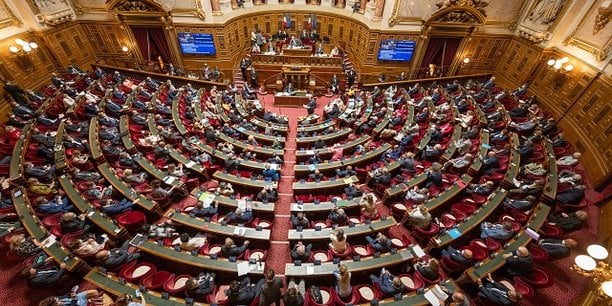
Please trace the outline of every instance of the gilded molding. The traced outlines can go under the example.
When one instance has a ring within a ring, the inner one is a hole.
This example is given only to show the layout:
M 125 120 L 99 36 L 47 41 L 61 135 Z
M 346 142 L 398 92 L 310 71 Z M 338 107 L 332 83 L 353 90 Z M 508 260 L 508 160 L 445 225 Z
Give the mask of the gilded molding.
M 423 20 L 422 19 L 421 17 L 413 17 L 399 16 L 399 5 L 402 0 L 395 0 L 393 10 L 391 16 L 388 21 L 389 26 L 393 26 L 399 24 L 410 24 L 419 23 Z
M 590 15 L 590 13 L 598 2 L 596 0 L 591 7 L 571 34 L 563 40 L 562 45 L 571 45 L 577 47 L 586 51 L 593 55 L 598 61 L 602 61 L 607 58 L 608 54 L 612 48 L 612 38 L 609 38 L 603 45 L 599 46 L 585 40 L 578 38 L 577 34 L 579 30 L 586 26 L 587 20 Z
M 77 15 L 82 15 L 90 12 L 91 10 L 91 8 L 83 6 L 79 1 L 80 0 L 69 0 L 69 1 Z
M 0 4 L 5 11 L 8 16 L 8 18 L 3 20 L 0 20 L 0 29 L 13 26 L 19 27 L 23 26 L 23 23 L 15 16 L 13 12 L 8 6 L 5 1 L 6 0 L 0 0 Z

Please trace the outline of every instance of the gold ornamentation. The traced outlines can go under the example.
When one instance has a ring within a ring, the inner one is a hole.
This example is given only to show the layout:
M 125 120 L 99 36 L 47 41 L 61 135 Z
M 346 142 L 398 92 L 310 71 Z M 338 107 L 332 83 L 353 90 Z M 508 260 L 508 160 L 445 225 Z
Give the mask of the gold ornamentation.
M 202 20 L 205 20 L 205 12 L 203 8 L 203 6 L 200 0 L 194 0 L 195 6 L 196 6 L 196 10 L 192 11 L 191 13 L 196 17 Z M 222 15 L 222 12 L 216 12 L 218 15 L 216 16 Z M 213 12 L 213 16 L 214 14 L 215 12 Z
M 563 40 L 562 45 L 571 45 L 577 47 L 586 51 L 593 55 L 597 61 L 602 61 L 607 58 L 609 52 L 612 48 L 612 38 L 610 38 L 605 42 L 601 39 L 597 41 L 602 41 L 602 45 L 596 45 L 593 43 L 577 37 L 578 30 L 584 27 L 588 21 L 589 12 L 583 18 L 578 25 L 570 35 Z M 598 2 L 594 2 L 589 11 L 590 12 L 594 9 L 594 5 Z
M 473 24 L 486 24 L 486 15 L 482 14 L 482 9 L 477 7 L 465 5 L 453 5 L 451 6 L 446 6 L 433 13 L 431 17 L 427 21 L 427 23 L 450 23 Z
M 486 17 L 486 12 L 483 8 L 489 5 L 489 3 L 481 0 L 443 0 L 445 1 L 436 3 L 437 8 L 438 6 L 438 11 L 448 8 L 465 7 L 471 7 L 481 12 Z
M 80 0 L 69 0 L 74 10 L 78 15 L 82 15 L 91 11 L 92 10 L 88 7 L 83 6 L 79 1 Z
M 612 9 L 608 1 L 608 7 L 599 6 L 598 9 L 598 13 L 595 19 L 595 21 L 593 29 L 593 36 L 597 35 L 602 29 L 606 26 L 610 19 L 610 14 L 612 13 Z
M 156 3 L 152 1 L 144 0 L 111 0 L 107 5 L 107 9 L 115 11 L 138 12 L 164 12 L 163 8 Z
M 0 0 L 0 4 L 2 9 L 4 9 L 4 10 L 8 16 L 8 18 L 3 20 L 0 20 L 0 29 L 12 26 L 21 27 L 23 24 L 14 14 L 12 11 L 5 2 L 5 0 Z

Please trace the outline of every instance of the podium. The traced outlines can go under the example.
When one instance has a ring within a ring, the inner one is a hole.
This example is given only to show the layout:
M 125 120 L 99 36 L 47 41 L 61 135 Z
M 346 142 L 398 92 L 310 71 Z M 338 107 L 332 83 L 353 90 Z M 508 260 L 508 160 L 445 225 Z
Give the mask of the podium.
M 282 71 L 283 78 L 285 86 L 290 83 L 292 83 L 294 87 L 298 90 L 305 90 L 309 89 L 310 83 L 310 68 L 301 66 L 283 66 Z

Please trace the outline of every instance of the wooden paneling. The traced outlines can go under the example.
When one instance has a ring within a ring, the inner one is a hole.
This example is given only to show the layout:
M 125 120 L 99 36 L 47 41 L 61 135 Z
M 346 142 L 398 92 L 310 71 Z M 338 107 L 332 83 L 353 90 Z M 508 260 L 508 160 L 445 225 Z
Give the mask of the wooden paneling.
M 107 63 L 112 64 L 117 66 L 121 66 L 120 63 L 130 61 L 130 58 L 121 50 L 122 46 L 128 46 L 133 48 L 134 44 L 131 44 L 126 32 L 118 23 L 109 23 L 91 22 L 81 22 L 80 26 L 88 41 L 96 57 L 97 58 L 103 60 Z
M 54 61 L 57 61 L 57 57 L 53 55 L 51 50 L 44 40 L 39 39 L 34 33 L 24 33 L 19 35 L 7 38 L 0 42 L 0 76 L 5 80 L 9 80 L 14 82 L 25 88 L 34 88 L 49 80 L 49 74 L 57 70 Z M 19 38 L 31 42 L 35 42 L 40 46 L 36 52 L 26 55 L 13 55 L 8 49 L 10 45 L 15 45 L 14 41 Z
M 460 56 L 460 62 L 465 58 L 469 58 L 470 62 L 460 68 L 459 73 L 462 74 L 485 73 L 493 72 L 496 65 L 505 53 L 508 46 L 512 40 L 512 36 L 476 36 L 467 42 L 465 49 Z
M 57 60 L 60 67 L 66 67 L 70 65 L 81 66 L 88 68 L 86 64 L 91 63 L 94 57 L 92 46 L 81 27 L 78 23 L 72 23 L 55 28 L 53 30 L 45 32 L 38 36 L 42 38 L 55 57 L 53 60 Z
M 522 39 L 516 38 L 509 42 L 497 64 L 496 68 L 496 72 L 505 79 L 505 83 L 512 87 L 519 86 L 531 75 L 533 69 L 541 59 L 541 49 Z

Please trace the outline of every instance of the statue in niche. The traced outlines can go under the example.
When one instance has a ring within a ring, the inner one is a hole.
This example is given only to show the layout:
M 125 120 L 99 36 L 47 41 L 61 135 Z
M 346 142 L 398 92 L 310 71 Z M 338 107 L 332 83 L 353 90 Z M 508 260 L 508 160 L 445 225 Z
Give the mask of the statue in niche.
M 308 4 L 315 5 L 320 5 L 320 0 L 308 0 Z
M 565 4 L 566 0 L 540 0 L 528 16 L 528 20 L 535 24 L 544 25 L 547 30 L 550 26 L 556 19 L 559 13 Z
M 211 4 L 211 8 L 213 13 L 219 12 L 221 11 L 220 2 L 219 0 L 210 0 Z
M 382 18 L 383 12 L 384 10 L 385 0 L 376 0 L 375 4 L 374 19 L 378 19 Z
M 340 8 L 344 8 L 345 6 L 345 0 L 335 0 L 335 7 Z

